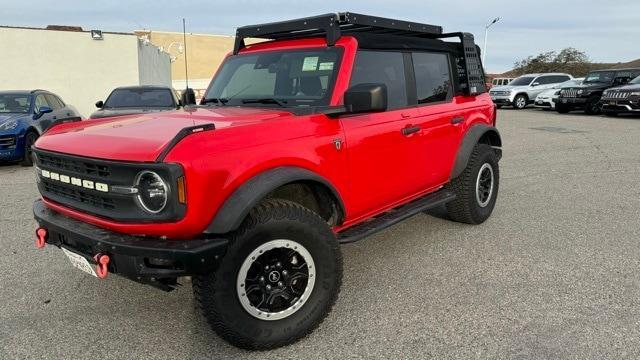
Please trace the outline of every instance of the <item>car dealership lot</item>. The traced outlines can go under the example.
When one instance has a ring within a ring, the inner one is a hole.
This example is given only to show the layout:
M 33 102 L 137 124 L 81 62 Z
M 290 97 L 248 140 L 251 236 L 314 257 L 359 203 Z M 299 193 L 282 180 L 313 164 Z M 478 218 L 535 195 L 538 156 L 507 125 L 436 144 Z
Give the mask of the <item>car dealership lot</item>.
M 299 343 L 267 353 L 242 351 L 226 344 L 211 331 L 195 307 L 189 285 L 168 294 L 112 276 L 101 282 L 71 267 L 63 253 L 52 247 L 36 251 L 33 241 L 32 201 L 37 198 L 33 169 L 13 165 L 0 167 L 0 358 L 83 358 L 95 356 L 102 358 L 346 358 L 350 357 L 423 358 L 640 358 L 640 245 L 640 118 L 606 118 L 532 110 L 518 111 L 507 109 L 498 111 L 498 125 L 504 140 L 499 199 L 493 216 L 482 226 L 469 226 L 443 220 L 436 215 L 420 215 L 358 243 L 343 246 L 345 276 L 341 296 L 330 315 L 317 331 Z

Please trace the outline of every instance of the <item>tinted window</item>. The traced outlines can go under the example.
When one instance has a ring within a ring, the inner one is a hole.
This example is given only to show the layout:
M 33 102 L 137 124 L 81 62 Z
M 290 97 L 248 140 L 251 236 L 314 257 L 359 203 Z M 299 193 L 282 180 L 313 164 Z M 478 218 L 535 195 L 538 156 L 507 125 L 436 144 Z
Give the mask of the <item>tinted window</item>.
M 339 64 L 341 50 L 335 46 L 327 49 L 295 51 L 273 51 L 256 54 L 239 55 L 230 57 L 225 61 L 206 94 L 205 99 L 226 99 L 231 105 L 250 105 L 261 99 L 278 99 L 287 106 L 307 106 L 328 105 Z
M 550 76 L 544 76 L 542 77 L 538 77 L 535 81 L 535 83 L 537 83 L 540 85 L 544 85 L 553 83 L 554 78 Z
M 613 81 L 615 74 L 613 71 L 600 71 L 598 72 L 592 72 L 588 74 L 583 82 L 584 83 L 610 83 Z
M 30 95 L 14 94 L 0 94 L 0 113 L 28 113 L 31 104 Z
M 388 108 L 390 109 L 403 107 L 408 105 L 404 67 L 403 55 L 399 52 L 358 51 L 353 70 L 350 86 L 367 83 L 378 83 L 385 84 L 387 88 L 388 100 Z
M 452 86 L 450 78 L 450 68 L 448 56 L 446 54 L 434 53 L 413 53 L 412 57 L 416 81 L 418 103 L 421 104 L 444 101 L 447 100 L 452 91 Z
M 521 77 L 517 78 L 510 83 L 509 85 L 518 86 L 523 86 L 531 84 L 531 82 L 536 78 L 529 76 L 523 76 L 525 77 Z
M 51 107 L 51 106 L 46 100 L 44 95 L 43 94 L 39 94 L 41 95 L 36 96 L 35 103 L 35 111 L 38 112 L 41 107 L 44 106 Z
M 109 96 L 105 103 L 105 108 L 135 108 L 139 107 L 144 108 L 166 107 L 169 108 L 175 106 L 171 90 L 167 89 L 132 88 L 115 89 Z
M 62 108 L 63 106 L 56 97 L 50 94 L 45 94 L 47 101 L 50 105 L 53 110 L 57 110 Z

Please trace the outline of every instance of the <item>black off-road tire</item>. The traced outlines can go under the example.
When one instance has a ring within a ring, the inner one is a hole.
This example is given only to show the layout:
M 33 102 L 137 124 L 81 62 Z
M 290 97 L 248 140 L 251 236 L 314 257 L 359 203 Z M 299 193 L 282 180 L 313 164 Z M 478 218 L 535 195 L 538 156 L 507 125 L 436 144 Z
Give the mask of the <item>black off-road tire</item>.
M 20 163 L 21 166 L 29 167 L 33 165 L 34 160 L 33 155 L 31 148 L 37 139 L 38 135 L 35 131 L 30 131 L 25 134 L 25 141 L 24 156 Z
M 211 274 L 193 277 L 193 289 L 195 299 L 208 322 L 218 335 L 233 345 L 244 349 L 261 350 L 271 349 L 290 344 L 309 334 L 321 323 L 331 310 L 337 298 L 342 280 L 342 259 L 339 245 L 333 233 L 325 221 L 314 212 L 294 202 L 275 199 L 270 199 L 262 202 L 252 210 L 239 229 L 233 234 L 228 248 L 217 269 Z M 265 320 L 256 318 L 245 309 L 240 302 L 236 286 L 241 265 L 249 255 L 261 245 L 276 239 L 293 240 L 306 248 L 313 259 L 315 266 L 315 284 L 307 300 L 296 312 L 281 320 Z
M 513 108 L 517 110 L 520 110 L 525 109 L 528 104 L 528 97 L 523 94 L 519 94 L 514 98 L 513 103 Z
M 585 105 L 585 113 L 589 115 L 597 115 L 601 113 L 600 97 L 596 96 L 591 96 L 587 101 Z
M 494 209 L 498 193 L 499 185 L 499 176 L 498 157 L 493 148 L 486 144 L 476 144 L 468 162 L 467 166 L 461 175 L 451 181 L 446 187 L 456 194 L 456 198 L 446 205 L 449 216 L 454 221 L 471 224 L 479 224 L 488 219 Z M 493 172 L 492 192 L 488 198 L 488 202 L 485 206 L 481 206 L 476 195 L 476 183 L 480 170 L 483 168 L 484 164 L 488 164 Z
M 571 110 L 572 109 L 568 106 L 563 104 L 556 104 L 556 111 L 561 114 L 565 114 L 570 112 Z
M 618 117 L 619 115 L 619 113 L 615 112 L 604 112 L 604 115 L 608 117 Z

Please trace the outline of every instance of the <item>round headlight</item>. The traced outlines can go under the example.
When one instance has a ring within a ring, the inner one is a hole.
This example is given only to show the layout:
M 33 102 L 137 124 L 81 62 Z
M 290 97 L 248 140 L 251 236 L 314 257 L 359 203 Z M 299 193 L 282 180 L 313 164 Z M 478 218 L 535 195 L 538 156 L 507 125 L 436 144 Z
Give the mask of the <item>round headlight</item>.
M 580 95 L 584 93 L 584 90 L 581 89 L 577 91 L 577 94 Z
M 136 187 L 138 191 L 137 198 L 141 207 L 148 212 L 156 214 L 162 211 L 166 206 L 168 198 L 168 186 L 157 173 L 150 171 L 141 171 L 136 178 Z

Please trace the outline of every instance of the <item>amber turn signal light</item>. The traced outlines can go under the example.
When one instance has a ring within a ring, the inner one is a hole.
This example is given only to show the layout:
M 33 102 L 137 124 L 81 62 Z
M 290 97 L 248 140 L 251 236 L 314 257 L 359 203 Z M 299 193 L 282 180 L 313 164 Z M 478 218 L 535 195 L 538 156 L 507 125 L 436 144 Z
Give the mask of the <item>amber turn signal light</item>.
M 178 199 L 179 203 L 184 204 L 186 204 L 186 192 L 185 181 L 184 177 L 179 177 L 177 180 L 177 187 Z

